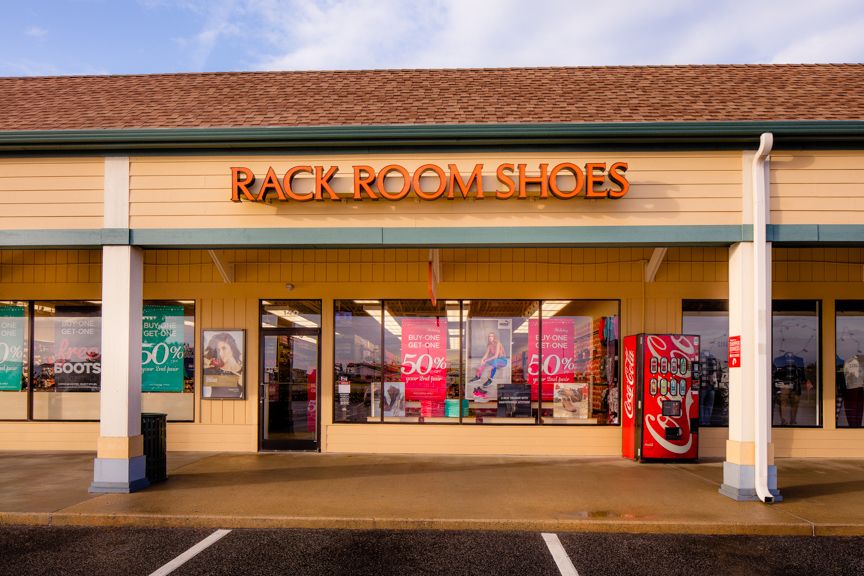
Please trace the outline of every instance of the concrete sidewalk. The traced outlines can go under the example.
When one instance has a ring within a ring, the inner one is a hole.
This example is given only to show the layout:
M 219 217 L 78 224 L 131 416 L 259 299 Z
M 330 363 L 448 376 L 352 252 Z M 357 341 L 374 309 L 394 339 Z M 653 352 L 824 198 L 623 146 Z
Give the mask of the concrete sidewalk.
M 864 460 L 785 459 L 777 461 L 783 503 L 734 502 L 718 494 L 723 465 L 719 461 L 694 464 L 638 464 L 618 458 L 556 458 L 464 456 L 387 456 L 296 453 L 292 454 L 169 454 L 169 481 L 134 494 L 91 495 L 86 492 L 92 477 L 92 453 L 0 453 L 0 524 L 222 527 L 284 527 L 378 529 L 467 529 L 553 531 L 787 535 L 864 535 Z

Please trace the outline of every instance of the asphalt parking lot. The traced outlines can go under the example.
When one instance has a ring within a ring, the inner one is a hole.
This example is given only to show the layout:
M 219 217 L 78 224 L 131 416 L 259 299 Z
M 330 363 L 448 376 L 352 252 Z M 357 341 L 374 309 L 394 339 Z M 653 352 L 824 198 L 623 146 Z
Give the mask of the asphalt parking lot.
M 345 530 L 239 529 L 228 532 L 170 573 L 178 575 L 281 574 L 310 575 L 328 574 L 377 575 L 431 574 L 519 576 L 568 574 L 567 564 L 560 568 L 553 555 L 554 550 L 538 532 L 360 531 Z M 811 575 L 851 574 L 864 572 L 863 538 L 591 534 L 568 533 L 555 535 L 572 567 L 582 576 L 624 574 L 694 575 L 699 574 Z M 215 530 L 173 529 L 46 527 L 0 527 L 0 574 L 30 575 L 41 574 L 98 575 L 103 574 L 150 575 L 164 567 L 213 534 Z

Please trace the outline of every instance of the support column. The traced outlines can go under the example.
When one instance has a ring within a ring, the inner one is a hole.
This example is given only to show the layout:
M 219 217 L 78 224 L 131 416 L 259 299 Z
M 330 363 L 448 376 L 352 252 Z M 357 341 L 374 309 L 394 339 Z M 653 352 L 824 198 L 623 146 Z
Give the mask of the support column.
M 771 432 L 772 343 L 771 336 L 772 306 L 772 248 L 767 235 L 770 213 L 769 194 L 770 170 L 768 158 L 773 145 L 773 134 L 761 134 L 759 148 L 755 153 L 745 152 L 742 158 L 743 185 L 742 190 L 742 222 L 752 224 L 753 241 L 732 245 L 729 256 L 729 336 L 740 339 L 740 358 L 737 363 L 729 361 L 729 429 L 724 466 L 724 480 L 719 492 L 736 500 L 761 500 L 767 503 L 781 500 L 777 485 L 777 476 Z
M 141 249 L 128 246 L 104 246 L 103 251 L 102 311 L 102 374 L 100 398 L 100 434 L 94 466 L 94 478 L 90 492 L 131 492 L 147 487 L 141 430 L 141 359 L 143 288 L 143 255 Z
M 733 245 L 730 249 L 729 260 L 729 336 L 741 336 L 741 347 L 740 367 L 729 367 L 729 435 L 726 445 L 726 459 L 724 463 L 724 478 L 719 492 L 736 500 L 757 500 L 755 485 L 755 421 L 756 373 L 758 360 L 757 347 L 757 318 L 755 313 L 754 264 L 754 243 L 746 242 Z M 780 501 L 772 442 L 768 440 L 768 486 L 776 501 Z

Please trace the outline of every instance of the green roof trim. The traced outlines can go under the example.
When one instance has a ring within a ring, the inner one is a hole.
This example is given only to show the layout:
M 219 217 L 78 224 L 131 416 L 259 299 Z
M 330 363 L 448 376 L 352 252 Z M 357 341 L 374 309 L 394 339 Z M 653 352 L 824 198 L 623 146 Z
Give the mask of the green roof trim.
M 864 121 L 813 121 L 686 122 L 519 124 L 332 126 L 216 128 L 107 129 L 33 131 L 0 131 L 0 151 L 83 149 L 246 148 L 265 147 L 274 148 L 416 146 L 473 146 L 515 144 L 523 145 L 615 143 L 745 143 L 747 148 L 756 146 L 760 133 L 774 133 L 777 147 L 786 144 L 843 143 L 864 143 Z
M 214 248 L 233 249 L 256 248 L 317 248 L 458 247 L 535 247 L 678 246 L 724 246 L 753 240 L 753 225 L 694 225 L 690 226 L 583 226 L 561 227 L 387 228 L 373 227 L 361 228 L 163 229 L 72 229 L 0 230 L 0 249 L 77 248 L 95 248 L 114 245 L 133 245 L 148 248 Z M 777 245 L 834 246 L 864 246 L 864 225 L 768 225 L 767 239 Z

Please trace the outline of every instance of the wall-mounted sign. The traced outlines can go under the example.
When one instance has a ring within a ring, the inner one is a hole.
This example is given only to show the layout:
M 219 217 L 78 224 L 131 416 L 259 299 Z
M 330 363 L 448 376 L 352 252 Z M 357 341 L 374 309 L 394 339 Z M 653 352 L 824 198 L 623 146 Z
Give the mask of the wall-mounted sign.
M 245 367 L 245 330 L 239 329 L 232 330 L 202 330 L 203 356 L 203 378 L 202 397 L 206 399 L 245 399 L 244 371 Z
M 741 366 L 741 336 L 730 336 L 728 342 L 728 366 L 731 368 L 736 368 Z
M 387 165 L 378 170 L 368 165 L 354 165 L 351 193 L 342 193 L 334 190 L 333 181 L 338 172 L 338 166 L 322 166 L 302 165 L 290 167 L 284 174 L 279 174 L 270 166 L 262 180 L 248 167 L 231 167 L 231 200 L 235 202 L 247 201 L 262 202 L 272 199 L 303 202 L 329 200 L 340 200 L 344 197 L 356 200 L 400 200 L 412 193 L 420 200 L 483 198 L 492 197 L 499 199 L 527 199 L 529 186 L 536 188 L 539 198 L 571 199 L 578 197 L 593 199 L 616 199 L 625 196 L 630 188 L 626 176 L 627 162 L 593 162 L 581 166 L 567 161 L 551 166 L 547 162 L 530 167 L 526 164 L 501 163 L 495 167 L 496 190 L 487 190 L 484 186 L 484 164 L 476 164 L 470 174 L 465 176 L 455 164 L 448 164 L 446 169 L 436 164 L 425 164 L 412 171 L 399 164 Z M 313 183 L 308 190 L 300 191 L 294 181 L 299 175 Z

